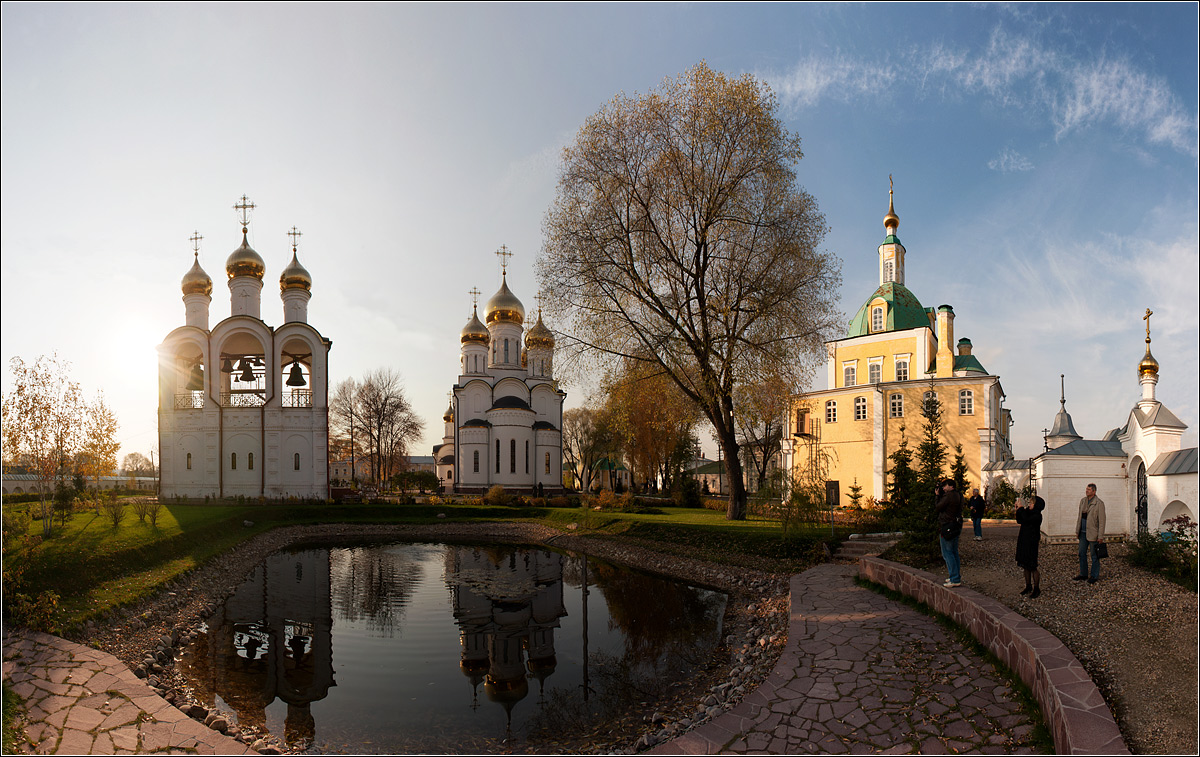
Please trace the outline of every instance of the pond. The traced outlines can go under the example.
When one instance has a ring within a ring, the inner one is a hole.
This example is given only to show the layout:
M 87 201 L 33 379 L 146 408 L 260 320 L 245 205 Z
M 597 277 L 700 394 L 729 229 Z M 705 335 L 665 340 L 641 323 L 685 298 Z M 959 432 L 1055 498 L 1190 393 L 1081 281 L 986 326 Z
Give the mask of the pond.
M 238 724 L 266 730 L 291 746 L 357 753 L 481 752 L 568 738 L 641 702 L 652 701 L 705 664 L 721 636 L 726 595 L 571 553 L 536 547 L 410 543 L 298 548 L 275 553 L 258 565 L 215 612 L 180 661 L 180 669 L 199 699 L 235 716 Z

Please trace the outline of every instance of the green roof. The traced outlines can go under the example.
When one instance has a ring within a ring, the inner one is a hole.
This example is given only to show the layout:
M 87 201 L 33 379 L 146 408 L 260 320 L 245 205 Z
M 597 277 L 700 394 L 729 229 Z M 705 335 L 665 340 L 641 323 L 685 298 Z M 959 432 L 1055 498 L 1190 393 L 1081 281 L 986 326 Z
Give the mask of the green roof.
M 956 355 L 954 358 L 954 371 L 971 371 L 986 374 L 988 373 L 974 355 Z
M 879 287 L 863 304 L 856 315 L 850 322 L 847 337 L 855 337 L 870 334 L 870 304 L 881 297 L 887 304 L 887 310 L 884 331 L 897 331 L 929 326 L 929 318 L 924 307 L 920 303 L 912 292 L 903 285 L 895 282 L 887 282 Z
M 886 236 L 882 244 L 902 244 L 897 236 L 893 234 Z

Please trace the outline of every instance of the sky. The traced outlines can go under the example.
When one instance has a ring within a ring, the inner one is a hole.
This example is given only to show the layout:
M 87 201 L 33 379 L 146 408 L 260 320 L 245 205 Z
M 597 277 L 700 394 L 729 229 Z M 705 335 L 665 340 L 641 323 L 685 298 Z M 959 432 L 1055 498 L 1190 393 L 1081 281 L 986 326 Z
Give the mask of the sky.
M 1089 439 L 1122 425 L 1141 392 L 1135 369 L 1145 350 L 1145 309 L 1151 308 L 1152 350 L 1161 365 L 1157 397 L 1189 426 L 1183 446 L 1195 446 L 1198 424 L 1198 27 L 1197 4 L 502 4 L 2 4 L 0 253 L 0 358 L 58 353 L 90 398 L 100 390 L 119 416 L 121 455 L 157 446 L 156 345 L 185 319 L 178 282 L 192 264 L 192 232 L 202 234 L 199 261 L 214 281 L 211 324 L 230 314 L 223 262 L 242 240 L 233 204 L 245 193 L 255 204 L 249 241 L 267 263 L 261 314 L 270 326 L 283 322 L 275 283 L 290 258 L 289 228 L 300 229 L 299 259 L 314 278 L 308 322 L 331 341 L 330 384 L 383 367 L 395 369 L 426 429 L 414 453 L 430 455 L 458 369 L 459 333 L 470 314 L 472 286 L 487 300 L 500 286 L 499 246 L 513 251 L 507 280 L 530 314 L 535 311 L 542 220 L 555 195 L 560 156 L 587 118 L 617 94 L 645 93 L 701 61 L 730 76 L 752 75 L 773 87 L 785 126 L 803 139 L 796 182 L 816 199 L 830 229 L 823 246 L 842 260 L 841 310 L 847 322 L 878 284 L 877 255 L 891 174 L 906 257 L 906 284 L 925 306 L 953 305 L 956 337 L 969 337 L 980 363 L 1002 379 L 1017 458 L 1036 455 L 1059 407 L 1061 373 L 1076 430 Z M 579 381 L 566 386 L 568 408 L 587 403 L 594 389 Z M 808 388 L 825 389 L 823 369 Z

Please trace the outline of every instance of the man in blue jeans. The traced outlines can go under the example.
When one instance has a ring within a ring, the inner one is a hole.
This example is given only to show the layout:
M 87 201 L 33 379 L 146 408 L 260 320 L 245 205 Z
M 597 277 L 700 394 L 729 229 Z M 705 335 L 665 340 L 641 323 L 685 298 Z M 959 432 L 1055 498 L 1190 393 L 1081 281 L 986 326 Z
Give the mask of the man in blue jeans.
M 959 538 L 961 533 L 963 500 L 961 494 L 955 490 L 952 479 L 944 479 L 940 485 L 940 493 L 936 503 L 941 551 L 948 570 L 949 576 L 944 585 L 949 588 L 955 588 L 962 585 L 960 570 L 959 548 Z M 953 534 L 948 539 L 947 533 Z
M 1079 542 L 1079 573 L 1073 580 L 1086 580 L 1090 584 L 1095 584 L 1099 577 L 1099 559 L 1097 555 L 1098 545 L 1104 543 L 1105 511 L 1104 502 L 1098 497 L 1095 483 L 1088 483 L 1085 492 L 1085 497 L 1080 500 L 1077 527 Z M 1088 554 L 1090 550 L 1091 556 L 1091 571 L 1088 570 Z

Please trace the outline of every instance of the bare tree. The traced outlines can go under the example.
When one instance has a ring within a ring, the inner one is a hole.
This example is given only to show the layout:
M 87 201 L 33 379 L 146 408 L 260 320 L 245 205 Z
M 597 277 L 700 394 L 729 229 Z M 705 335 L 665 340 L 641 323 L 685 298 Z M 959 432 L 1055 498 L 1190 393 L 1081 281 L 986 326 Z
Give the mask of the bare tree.
M 592 469 L 605 452 L 604 430 L 599 420 L 599 412 L 592 408 L 581 407 L 564 410 L 562 432 L 563 452 L 568 464 L 574 473 L 575 485 L 580 491 L 588 491 L 592 483 Z
M 564 327 L 559 343 L 567 351 L 603 359 L 622 357 L 656 364 L 699 407 L 714 428 L 728 462 L 731 481 L 727 518 L 744 519 L 746 498 L 736 426 L 735 388 L 775 375 L 793 385 L 807 379 L 838 319 L 834 304 L 840 278 L 838 258 L 818 250 L 827 228 L 813 198 L 797 186 L 793 165 L 802 157 L 799 138 L 785 130 L 777 115 L 777 101 L 767 86 L 748 76 L 731 80 L 701 64 L 647 95 L 633 98 L 619 95 L 586 122 L 572 145 L 564 150 L 557 195 L 544 221 L 545 243 L 537 265 L 549 308 Z
M 364 444 L 371 467 L 371 479 L 377 483 L 388 481 L 398 471 L 409 447 L 421 437 L 423 426 L 404 393 L 399 374 L 389 368 L 381 368 L 367 374 L 359 383 L 351 380 L 340 383 L 331 402 L 331 414 L 338 430 L 349 429 L 352 423 L 355 432 Z
M 151 460 L 144 455 L 138 452 L 133 452 L 125 455 L 122 459 L 122 469 L 125 475 L 133 477 L 146 476 L 153 476 L 155 472 L 154 466 Z
M 789 388 L 776 377 L 771 377 L 760 382 L 744 385 L 736 391 L 737 423 L 741 445 L 751 466 L 751 472 L 757 479 L 757 489 L 761 490 L 764 486 L 770 471 L 770 462 L 780 451 L 784 418 L 784 414 L 787 410 L 790 393 Z
M 12 391 L 3 398 L 2 419 L 5 454 L 10 460 L 19 460 L 30 466 L 37 477 L 43 536 L 48 537 L 51 533 L 53 510 L 51 496 L 55 484 L 64 477 L 68 463 L 79 449 L 84 408 L 78 383 L 69 379 L 69 364 L 55 355 L 49 358 L 42 356 L 31 366 L 18 357 L 11 358 L 10 367 L 14 377 Z

